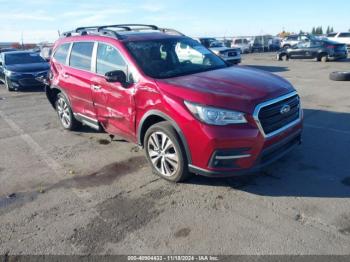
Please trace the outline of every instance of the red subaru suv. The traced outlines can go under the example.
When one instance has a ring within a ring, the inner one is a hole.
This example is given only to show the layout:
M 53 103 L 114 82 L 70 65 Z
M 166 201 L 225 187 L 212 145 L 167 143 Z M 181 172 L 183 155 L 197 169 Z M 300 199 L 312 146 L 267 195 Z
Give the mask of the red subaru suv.
M 185 180 L 192 173 L 213 177 L 226 177 L 255 171 L 279 158 L 300 143 L 302 127 L 302 111 L 298 94 L 289 82 L 280 77 L 263 71 L 241 66 L 230 66 L 226 62 L 196 41 L 174 30 L 160 28 L 152 25 L 113 25 L 81 28 L 65 33 L 55 44 L 51 64 L 51 76 L 50 85 L 46 91 L 48 99 L 57 111 L 62 127 L 71 131 L 82 123 L 96 129 L 103 129 L 110 134 L 120 136 L 143 147 L 147 158 L 155 173 L 168 180 L 177 182 Z

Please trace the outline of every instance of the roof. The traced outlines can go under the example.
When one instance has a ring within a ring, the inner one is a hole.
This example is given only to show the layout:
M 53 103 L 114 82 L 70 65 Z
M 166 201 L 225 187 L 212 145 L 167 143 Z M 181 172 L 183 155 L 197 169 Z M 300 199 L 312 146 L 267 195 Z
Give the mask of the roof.
M 98 26 L 80 27 L 68 32 L 62 33 L 63 37 L 80 36 L 82 37 L 87 36 L 104 36 L 114 38 L 121 41 L 135 41 L 151 39 L 157 39 L 172 38 L 181 36 L 185 36 L 183 34 L 175 30 L 166 28 L 160 28 L 154 25 L 136 24 L 120 24 L 118 25 L 104 25 Z

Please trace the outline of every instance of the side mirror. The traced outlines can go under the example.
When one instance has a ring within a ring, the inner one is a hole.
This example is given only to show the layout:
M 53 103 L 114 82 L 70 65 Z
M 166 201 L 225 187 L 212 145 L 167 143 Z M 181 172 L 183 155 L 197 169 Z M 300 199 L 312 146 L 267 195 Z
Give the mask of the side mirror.
M 106 73 L 105 75 L 107 83 L 108 82 L 112 82 L 110 83 L 117 82 L 118 82 L 122 84 L 122 86 L 126 86 L 127 82 L 126 75 L 123 71 L 119 70 L 114 70 L 116 71 L 111 71 Z

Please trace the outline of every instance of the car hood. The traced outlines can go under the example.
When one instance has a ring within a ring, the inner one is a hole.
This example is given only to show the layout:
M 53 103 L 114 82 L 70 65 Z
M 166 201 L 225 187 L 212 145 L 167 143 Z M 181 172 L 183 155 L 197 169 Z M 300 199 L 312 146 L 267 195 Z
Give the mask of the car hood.
M 7 65 L 6 68 L 7 70 L 15 72 L 38 72 L 48 70 L 50 67 L 48 63 L 42 62 L 44 63 L 37 63 L 23 64 Z
M 237 48 L 236 48 L 232 47 L 234 48 L 222 47 L 215 47 L 211 48 L 208 48 L 214 52 L 217 51 L 215 52 L 229 51 L 229 50 L 232 51 L 236 51 L 239 49 Z
M 161 91 L 188 101 L 206 105 L 237 110 L 248 113 L 252 113 L 257 104 L 289 93 L 295 90 L 289 82 L 279 76 L 260 70 L 242 66 L 236 66 L 227 68 L 199 73 L 190 75 L 166 79 L 156 80 Z

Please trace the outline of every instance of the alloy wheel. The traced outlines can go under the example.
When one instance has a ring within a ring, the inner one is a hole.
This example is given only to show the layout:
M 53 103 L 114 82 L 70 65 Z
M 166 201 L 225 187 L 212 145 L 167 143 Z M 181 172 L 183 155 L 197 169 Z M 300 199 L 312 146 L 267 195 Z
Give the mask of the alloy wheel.
M 173 142 L 171 140 L 168 135 L 160 131 L 158 131 L 151 134 L 148 140 L 147 148 L 149 157 L 155 169 L 164 176 L 169 177 L 174 175 L 178 169 L 179 165 L 178 161 L 179 161 L 178 153 Z
M 69 107 L 66 101 L 61 97 L 60 97 L 57 102 L 57 109 L 58 115 L 62 124 L 65 128 L 69 128 L 71 124 L 71 112 Z

